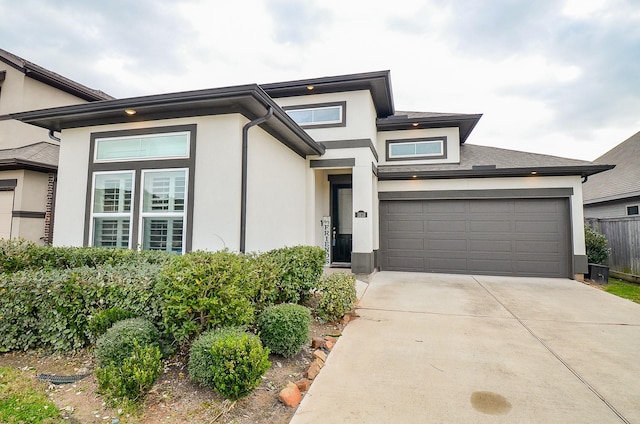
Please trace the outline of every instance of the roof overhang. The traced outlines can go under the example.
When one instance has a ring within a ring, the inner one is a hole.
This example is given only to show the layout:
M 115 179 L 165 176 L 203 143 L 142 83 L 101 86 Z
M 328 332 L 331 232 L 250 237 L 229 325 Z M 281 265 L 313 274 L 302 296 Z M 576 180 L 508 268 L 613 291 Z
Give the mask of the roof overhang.
M 18 113 L 0 116 L 0 120 L 12 119 L 58 132 L 68 129 L 111 124 L 118 124 L 166 119 L 235 113 L 239 113 L 251 120 L 265 115 L 269 107 L 273 108 L 273 117 L 259 126 L 265 130 L 301 156 L 324 154 L 324 147 L 317 143 L 286 114 L 257 84 L 246 85 L 121 99 L 102 101 L 83 104 Z M 136 110 L 134 115 L 129 115 L 124 111 L 130 109 Z
M 617 195 L 598 198 L 594 199 L 584 200 L 583 205 L 589 205 L 608 202 L 619 201 L 627 199 L 640 198 L 640 191 L 634 191 L 636 192 L 631 192 Z
M 57 172 L 57 165 L 48 164 L 21 159 L 11 158 L 9 159 L 0 159 L 0 171 L 15 170 L 28 170 L 32 171 L 49 173 L 52 172 Z
M 452 115 L 425 117 L 409 117 L 405 115 L 401 115 L 391 116 L 386 118 L 378 119 L 376 123 L 378 131 L 408 130 L 413 129 L 458 127 L 460 132 L 460 144 L 464 143 L 482 116 L 482 114 L 450 114 Z
M 272 98 L 291 97 L 315 94 L 343 92 L 363 90 L 370 90 L 378 118 L 383 118 L 391 115 L 395 112 L 390 77 L 390 70 L 373 72 L 343 75 L 265 84 L 260 85 Z
M 378 168 L 378 180 L 385 180 L 447 179 L 478 178 L 517 177 L 572 176 L 576 176 L 587 177 L 613 168 L 615 165 L 595 165 L 551 167 L 512 168 L 480 169 L 442 170 L 389 170 L 389 166 L 381 165 Z

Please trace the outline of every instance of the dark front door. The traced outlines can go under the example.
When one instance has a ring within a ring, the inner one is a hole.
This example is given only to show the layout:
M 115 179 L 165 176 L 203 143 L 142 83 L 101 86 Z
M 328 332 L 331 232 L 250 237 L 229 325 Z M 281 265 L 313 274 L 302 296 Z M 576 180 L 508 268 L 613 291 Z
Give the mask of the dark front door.
M 351 263 L 352 239 L 352 188 L 351 184 L 331 184 L 331 197 L 332 239 L 332 263 Z

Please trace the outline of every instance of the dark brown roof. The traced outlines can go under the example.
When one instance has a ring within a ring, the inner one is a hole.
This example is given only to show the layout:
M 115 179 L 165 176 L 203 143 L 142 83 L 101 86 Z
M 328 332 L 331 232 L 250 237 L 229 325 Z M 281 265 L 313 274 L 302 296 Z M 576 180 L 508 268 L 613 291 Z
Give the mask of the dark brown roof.
M 0 60 L 20 71 L 29 77 L 88 101 L 107 100 L 113 99 L 113 97 L 99 90 L 92 89 L 65 77 L 26 60 L 0 48 Z
M 638 132 L 598 158 L 593 162 L 599 164 L 612 164 L 616 167 L 610 171 L 590 177 L 583 187 L 584 204 L 588 204 L 620 199 L 628 197 L 640 196 L 640 132 Z
M 405 179 L 414 175 L 420 178 L 457 178 L 480 177 L 520 176 L 530 176 L 535 172 L 538 176 L 565 175 L 574 175 L 589 176 L 611 168 L 611 165 L 598 165 L 585 161 L 533 153 L 469 144 L 462 144 L 460 148 L 460 164 L 383 165 L 379 165 L 379 179 Z
M 0 121 L 12 119 L 58 132 L 65 129 L 101 125 L 212 115 L 231 113 L 239 113 L 251 120 L 265 115 L 269 108 L 273 108 L 273 117 L 259 126 L 272 135 L 301 156 L 323 154 L 325 148 L 317 143 L 256 84 L 247 85 L 181 92 L 101 101 L 4 115 L 0 116 Z M 128 109 L 133 109 L 137 112 L 132 117 L 124 112 Z
M 32 144 L 15 148 L 4 149 L 0 149 L 0 170 L 15 169 L 27 169 L 39 171 L 56 171 L 58 166 L 59 145 L 42 141 Z
M 410 129 L 433 128 L 458 127 L 460 132 L 460 144 L 464 143 L 482 116 L 482 114 L 439 113 L 431 112 L 397 111 L 393 115 L 385 118 L 377 119 L 377 129 L 380 131 L 403 130 Z
M 272 98 L 289 97 L 314 94 L 342 92 L 360 90 L 370 90 L 376 111 L 378 117 L 386 117 L 394 114 L 394 107 L 389 70 L 381 71 L 315 78 L 291 81 L 263 84 L 260 85 Z M 313 87 L 310 91 L 308 87 Z

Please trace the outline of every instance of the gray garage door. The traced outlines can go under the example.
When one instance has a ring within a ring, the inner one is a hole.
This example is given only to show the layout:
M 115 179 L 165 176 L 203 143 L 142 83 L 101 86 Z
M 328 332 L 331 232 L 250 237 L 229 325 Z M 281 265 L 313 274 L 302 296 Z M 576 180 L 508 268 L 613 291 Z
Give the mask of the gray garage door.
M 380 268 L 385 270 L 522 276 L 569 277 L 570 265 L 568 199 L 491 199 L 487 200 L 398 200 L 380 201 Z

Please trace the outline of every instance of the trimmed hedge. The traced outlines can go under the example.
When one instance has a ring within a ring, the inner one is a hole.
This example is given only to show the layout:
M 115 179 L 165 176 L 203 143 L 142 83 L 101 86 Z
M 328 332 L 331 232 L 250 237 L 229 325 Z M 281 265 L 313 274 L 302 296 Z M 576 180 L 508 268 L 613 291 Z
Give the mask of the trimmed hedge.
M 83 267 L 71 270 L 26 270 L 11 274 L 0 274 L 0 352 L 31 349 L 36 347 L 61 351 L 73 350 L 87 346 L 94 340 L 89 325 L 92 316 L 102 310 L 114 307 L 118 307 L 155 323 L 162 322 L 160 302 L 155 292 L 156 279 L 162 265 L 141 263 L 115 266 L 107 265 L 94 268 Z
M 324 251 L 318 247 L 299 246 L 273 250 L 263 254 L 241 255 L 226 252 L 194 252 L 179 256 L 156 252 L 138 252 L 120 249 L 43 247 L 21 240 L 0 241 L 0 352 L 41 348 L 59 351 L 73 350 L 87 346 L 117 317 L 106 316 L 112 307 L 127 311 L 126 315 L 148 319 L 169 339 L 180 344 L 210 328 L 255 324 L 255 314 L 276 303 L 289 302 L 296 303 L 307 298 L 311 290 L 317 286 L 324 262 Z
M 291 357 L 298 353 L 306 342 L 309 336 L 309 326 L 311 319 L 311 313 L 306 307 L 295 304 L 282 304 L 269 307 L 263 311 L 259 317 L 257 326 L 260 338 L 264 345 L 269 348 L 271 352 L 287 357 Z

